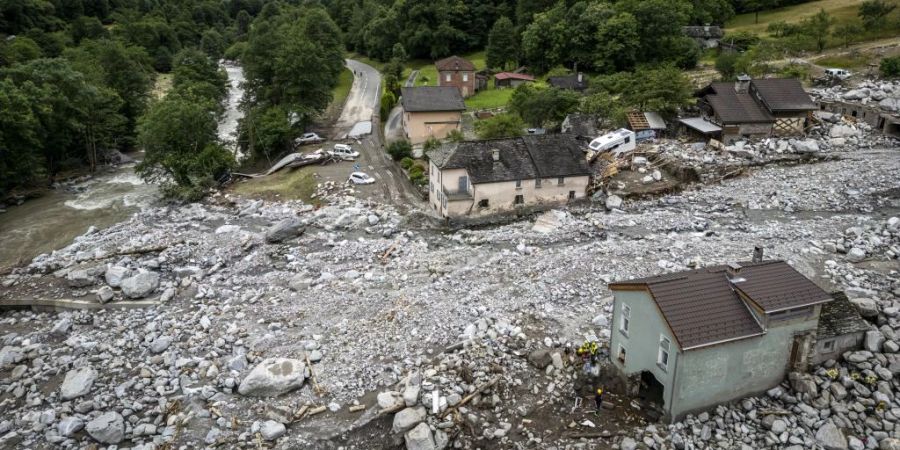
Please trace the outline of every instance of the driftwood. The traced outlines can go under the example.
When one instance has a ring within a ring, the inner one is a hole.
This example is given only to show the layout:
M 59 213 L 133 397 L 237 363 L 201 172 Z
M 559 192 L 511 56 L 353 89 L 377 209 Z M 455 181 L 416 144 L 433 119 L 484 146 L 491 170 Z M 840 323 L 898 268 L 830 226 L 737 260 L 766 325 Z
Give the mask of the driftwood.
M 397 244 L 395 241 L 380 257 L 382 263 L 386 263 L 387 259 L 396 249 Z
M 317 395 L 322 395 L 323 392 L 317 381 L 313 367 L 311 362 L 310 362 L 308 354 L 305 356 L 306 364 L 310 371 L 312 384 L 313 384 L 314 390 Z
M 357 412 L 366 409 L 366 406 L 364 405 L 354 405 L 356 406 L 352 406 L 349 408 L 349 412 Z
M 93 258 L 95 260 L 131 255 L 141 255 L 149 253 L 161 252 L 169 248 L 170 246 L 179 244 L 184 242 L 179 240 L 171 244 L 155 245 L 123 250 L 118 252 Z
M 313 408 L 308 411 L 307 416 L 311 416 L 319 414 L 323 412 L 328 408 L 325 405 L 314 408 Z
M 465 405 L 471 401 L 474 397 L 480 394 L 486 390 L 497 384 L 497 383 L 502 377 L 498 375 L 486 383 L 477 388 L 476 390 L 465 397 L 456 405 L 444 411 L 440 416 L 441 418 L 445 417 L 453 411 L 460 407 Z
M 590 438 L 608 438 L 612 435 L 608 432 L 565 432 L 562 436 L 569 439 Z

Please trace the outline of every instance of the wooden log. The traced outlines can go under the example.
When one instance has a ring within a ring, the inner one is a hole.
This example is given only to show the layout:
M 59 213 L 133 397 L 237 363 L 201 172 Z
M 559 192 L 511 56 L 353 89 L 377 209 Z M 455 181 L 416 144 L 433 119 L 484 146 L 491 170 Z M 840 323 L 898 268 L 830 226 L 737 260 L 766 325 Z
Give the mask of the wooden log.
M 498 375 L 486 383 L 476 389 L 476 390 L 465 397 L 456 405 L 444 411 L 440 416 L 441 418 L 445 417 L 453 411 L 460 407 L 465 405 L 468 403 L 476 396 L 495 385 L 503 376 Z
M 349 412 L 356 412 L 361 411 L 366 409 L 366 406 L 364 405 L 354 405 L 356 406 L 352 406 L 349 408 Z
M 323 406 L 316 407 L 309 410 L 307 414 L 307 416 L 313 416 L 319 414 L 323 412 L 327 409 L 327 407 L 323 405 Z

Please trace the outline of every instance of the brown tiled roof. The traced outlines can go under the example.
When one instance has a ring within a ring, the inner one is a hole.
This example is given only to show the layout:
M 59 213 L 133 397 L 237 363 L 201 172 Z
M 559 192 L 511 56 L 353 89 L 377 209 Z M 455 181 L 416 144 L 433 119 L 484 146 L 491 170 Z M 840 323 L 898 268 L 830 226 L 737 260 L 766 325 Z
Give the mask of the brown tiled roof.
M 761 335 L 765 332 L 750 311 L 749 307 L 738 294 L 738 290 L 770 313 L 785 308 L 802 306 L 814 302 L 820 303 L 829 301 L 831 297 L 783 261 L 765 261 L 757 263 L 745 262 L 738 263 L 741 267 L 735 276 L 728 274 L 728 266 L 722 265 L 700 269 L 618 282 L 609 284 L 612 290 L 640 287 L 648 290 L 683 351 L 729 341 L 743 339 Z
M 472 71 L 476 70 L 474 64 L 467 60 L 458 56 L 454 55 L 435 62 L 435 66 L 438 71 L 450 71 L 455 70 Z
M 758 92 L 761 100 L 768 109 L 772 112 L 803 111 L 816 110 L 817 106 L 803 88 L 801 83 L 797 78 L 785 79 L 771 78 L 773 79 L 757 79 L 752 81 L 753 88 Z
M 745 92 L 738 93 L 734 88 L 734 83 L 724 82 L 717 82 L 710 85 L 714 93 L 704 97 L 724 124 L 747 123 L 773 123 L 775 120 L 762 105 L 755 101 L 749 93 Z
M 505 72 L 501 72 L 494 75 L 495 79 L 499 80 L 514 79 L 528 81 L 534 81 L 535 77 L 531 75 L 521 73 Z

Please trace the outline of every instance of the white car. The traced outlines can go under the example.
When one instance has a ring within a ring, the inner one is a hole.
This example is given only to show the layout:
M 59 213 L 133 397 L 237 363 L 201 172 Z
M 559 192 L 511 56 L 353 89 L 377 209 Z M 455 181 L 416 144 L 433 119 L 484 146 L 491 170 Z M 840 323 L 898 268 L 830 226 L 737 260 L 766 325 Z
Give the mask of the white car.
M 373 184 L 376 180 L 367 174 L 362 172 L 352 172 L 348 179 L 348 182 L 354 184 L 358 185 Z
M 325 139 L 321 137 L 316 133 L 312 132 L 308 132 L 310 133 L 305 133 L 296 139 L 297 144 L 303 145 L 306 144 L 310 144 L 323 142 Z
M 849 71 L 844 69 L 836 68 L 827 68 L 825 71 L 827 77 L 836 78 L 842 80 L 849 78 L 853 74 Z
M 344 144 L 336 144 L 330 154 L 344 160 L 354 160 L 359 156 L 359 152 L 353 150 L 351 146 Z

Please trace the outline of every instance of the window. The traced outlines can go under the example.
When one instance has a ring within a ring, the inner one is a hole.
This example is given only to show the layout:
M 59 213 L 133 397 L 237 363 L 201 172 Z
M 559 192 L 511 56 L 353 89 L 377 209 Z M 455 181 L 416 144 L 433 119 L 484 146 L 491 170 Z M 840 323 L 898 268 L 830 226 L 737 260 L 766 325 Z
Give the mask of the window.
M 478 204 L 478 207 L 481 208 L 487 208 L 489 205 L 489 200 L 487 199 L 481 199 Z
M 462 80 L 463 82 L 467 82 L 468 80 L 468 73 L 463 73 L 462 76 Z
M 832 352 L 834 349 L 834 340 L 828 340 L 823 342 L 823 351 L 828 352 Z
M 622 307 L 620 323 L 620 332 L 627 337 L 629 329 L 630 321 L 630 306 L 623 303 Z
M 571 200 L 575 200 L 576 196 L 576 191 L 569 191 L 568 195 L 568 199 Z
M 557 184 L 561 186 L 564 185 L 564 177 L 558 177 Z
M 628 137 L 625 137 L 624 143 L 629 143 L 630 141 L 630 136 L 626 136 Z
M 516 180 L 516 184 L 515 185 L 516 189 L 521 189 L 522 185 L 522 180 Z
M 453 76 L 449 73 L 446 73 L 445 76 L 445 80 L 446 82 L 450 82 L 451 80 L 451 76 Z
M 617 359 L 623 364 L 625 364 L 626 360 L 626 351 L 625 347 L 620 344 L 619 343 Z
M 535 187 L 540 189 L 542 181 L 540 178 L 536 178 L 538 179 L 535 179 Z
M 515 196 L 514 204 L 516 205 L 520 205 L 524 204 L 524 196 L 520 194 Z
M 659 367 L 665 371 L 667 370 L 668 362 L 669 358 L 670 340 L 666 337 L 664 335 L 660 335 L 659 348 L 658 358 L 657 363 Z

